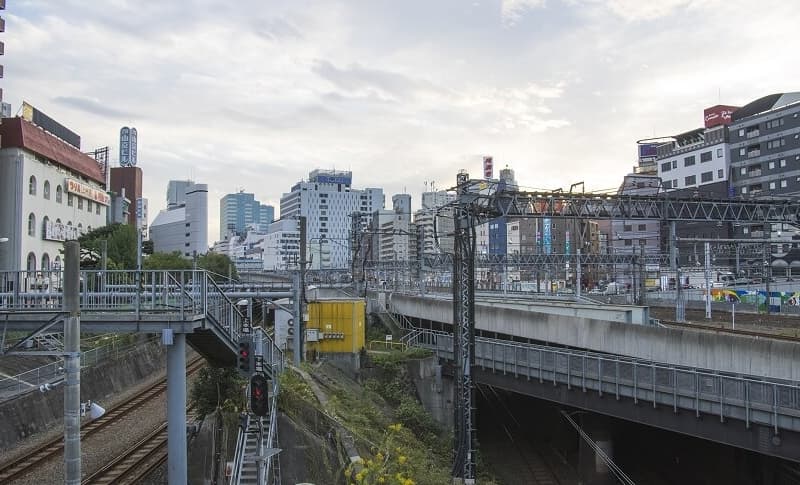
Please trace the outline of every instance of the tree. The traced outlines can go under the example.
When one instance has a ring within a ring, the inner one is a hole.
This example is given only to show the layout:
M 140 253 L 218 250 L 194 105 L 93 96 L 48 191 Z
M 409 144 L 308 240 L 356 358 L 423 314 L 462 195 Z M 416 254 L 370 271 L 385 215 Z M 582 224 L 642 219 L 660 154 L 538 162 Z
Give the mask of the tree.
M 209 252 L 200 256 L 197 261 L 198 267 L 206 270 L 212 273 L 212 278 L 217 282 L 227 280 L 229 271 L 233 279 L 238 279 L 238 274 L 234 264 L 228 256 L 220 253 Z
M 107 241 L 107 269 L 136 269 L 136 229 L 129 225 L 116 223 L 95 229 L 88 233 L 80 236 L 78 240 L 82 249 L 94 256 L 81 260 L 81 269 L 95 269 L 101 267 L 102 241 Z
M 192 386 L 190 394 L 190 402 L 195 406 L 195 410 L 201 417 L 209 414 L 218 408 L 228 411 L 239 411 L 245 409 L 243 389 L 247 382 L 238 375 L 238 370 L 230 367 L 222 368 L 203 367 L 199 372 L 197 377 Z
M 147 270 L 186 270 L 192 268 L 192 262 L 183 257 L 179 251 L 175 251 L 170 253 L 156 252 L 147 257 L 144 261 L 143 268 Z

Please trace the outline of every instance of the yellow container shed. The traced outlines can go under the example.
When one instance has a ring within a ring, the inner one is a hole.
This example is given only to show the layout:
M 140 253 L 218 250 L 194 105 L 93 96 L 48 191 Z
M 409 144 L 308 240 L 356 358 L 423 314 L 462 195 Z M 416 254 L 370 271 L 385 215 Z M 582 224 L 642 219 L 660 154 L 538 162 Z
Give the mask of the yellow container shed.
M 365 344 L 365 302 L 361 300 L 323 300 L 308 303 L 308 320 L 306 324 L 306 347 L 309 352 L 315 350 L 320 353 L 358 353 Z

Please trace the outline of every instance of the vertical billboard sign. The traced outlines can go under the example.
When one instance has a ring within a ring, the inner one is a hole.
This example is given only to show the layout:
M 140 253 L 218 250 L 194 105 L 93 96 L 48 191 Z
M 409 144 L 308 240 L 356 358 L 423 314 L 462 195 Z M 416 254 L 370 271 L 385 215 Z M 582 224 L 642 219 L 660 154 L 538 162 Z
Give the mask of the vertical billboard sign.
M 131 166 L 130 159 L 130 128 L 126 127 L 121 127 L 120 134 L 120 142 L 119 163 L 121 167 L 127 167 Z
M 483 156 L 483 164 L 484 178 L 489 179 L 493 178 L 493 156 Z
M 543 221 L 543 238 L 544 254 L 551 254 L 552 248 L 551 225 L 551 219 L 546 217 Z

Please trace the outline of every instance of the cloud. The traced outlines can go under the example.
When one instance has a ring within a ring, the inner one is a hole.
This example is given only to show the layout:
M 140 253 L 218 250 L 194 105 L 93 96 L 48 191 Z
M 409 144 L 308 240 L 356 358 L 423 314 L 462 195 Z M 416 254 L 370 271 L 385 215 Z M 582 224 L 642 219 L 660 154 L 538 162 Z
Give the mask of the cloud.
M 501 0 L 501 16 L 504 23 L 510 26 L 516 24 L 527 11 L 542 7 L 545 5 L 545 0 Z
M 785 83 L 800 76 L 800 65 L 783 61 L 796 57 L 796 48 L 779 36 L 795 29 L 796 8 L 792 2 L 764 0 L 756 17 L 746 0 L 666 0 L 655 2 L 624 0 L 516 0 L 367 2 L 357 5 L 339 0 L 217 2 L 210 0 L 155 2 L 111 0 L 98 10 L 90 1 L 66 0 L 59 2 L 16 2 L 7 10 L 4 97 L 16 107 L 24 98 L 83 136 L 84 146 L 116 146 L 120 125 L 138 127 L 140 164 L 152 213 L 163 207 L 167 180 L 191 178 L 210 185 L 210 235 L 219 234 L 215 198 L 242 187 L 264 201 L 279 202 L 280 195 L 315 168 L 351 168 L 355 187 L 382 186 L 387 196 L 407 189 L 417 206 L 426 180 L 448 188 L 461 168 L 478 173 L 482 154 L 492 154 L 497 164 L 513 168 L 521 185 L 554 188 L 585 179 L 588 188 L 614 188 L 635 162 L 635 139 L 681 132 L 701 125 L 703 108 L 718 103 L 742 104 L 769 93 L 794 89 Z M 763 45 L 770 45 L 770 57 L 762 56 Z
M 110 103 L 104 103 L 95 98 L 75 96 L 58 96 L 53 98 L 54 102 L 64 106 L 72 107 L 94 115 L 107 118 L 124 119 L 139 117 L 131 113 L 114 109 Z

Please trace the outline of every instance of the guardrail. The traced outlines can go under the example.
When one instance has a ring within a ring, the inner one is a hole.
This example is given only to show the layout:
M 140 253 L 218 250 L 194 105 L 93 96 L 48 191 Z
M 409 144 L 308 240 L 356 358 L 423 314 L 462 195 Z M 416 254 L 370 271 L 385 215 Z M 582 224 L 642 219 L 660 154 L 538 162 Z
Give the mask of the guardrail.
M 771 426 L 777 434 L 781 428 L 800 432 L 800 386 L 793 382 L 730 374 L 585 351 L 511 342 L 477 337 L 475 344 L 475 365 L 485 369 L 544 382 L 550 382 L 581 390 L 613 395 L 618 399 L 625 397 L 633 399 L 634 403 L 643 402 L 672 407 L 674 411 L 681 409 L 693 411 L 698 418 L 702 414 L 718 416 L 720 420 L 739 419 L 748 427 L 753 423 Z M 452 334 L 421 329 L 412 343 L 433 350 L 437 356 L 452 359 Z

